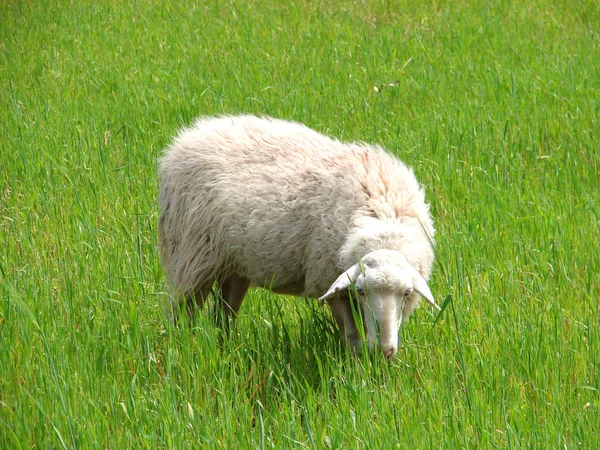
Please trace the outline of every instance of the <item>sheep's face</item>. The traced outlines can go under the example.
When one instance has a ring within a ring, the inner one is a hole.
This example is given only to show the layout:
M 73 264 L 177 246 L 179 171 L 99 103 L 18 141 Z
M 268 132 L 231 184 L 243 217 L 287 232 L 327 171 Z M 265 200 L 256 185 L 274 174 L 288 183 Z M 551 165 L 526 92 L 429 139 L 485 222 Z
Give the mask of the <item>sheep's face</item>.
M 353 295 L 357 296 L 362 309 L 366 330 L 366 337 L 370 348 L 380 347 L 388 360 L 393 359 L 397 353 L 398 345 L 398 332 L 404 318 L 408 318 L 417 304 L 419 295 L 425 298 L 428 302 L 437 307 L 427 283 L 413 266 L 412 267 L 400 252 L 388 250 L 378 250 L 365 255 L 360 261 L 345 272 L 336 280 L 325 295 L 321 299 L 326 299 L 342 291 L 350 290 Z

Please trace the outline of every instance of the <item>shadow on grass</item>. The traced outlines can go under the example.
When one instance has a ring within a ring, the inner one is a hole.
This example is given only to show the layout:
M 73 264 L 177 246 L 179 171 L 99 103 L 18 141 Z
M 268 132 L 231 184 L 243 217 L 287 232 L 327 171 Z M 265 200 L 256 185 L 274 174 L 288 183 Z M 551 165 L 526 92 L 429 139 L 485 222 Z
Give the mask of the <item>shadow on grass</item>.
M 254 381 L 254 386 L 249 395 L 250 399 L 258 398 L 263 404 L 287 398 L 302 404 L 303 398 L 314 393 L 335 397 L 340 384 L 352 379 L 371 384 L 382 384 L 389 376 L 390 366 L 379 352 L 364 351 L 357 354 L 349 349 L 342 338 L 328 308 L 320 306 L 313 300 L 295 299 L 288 301 L 284 298 L 267 293 L 257 309 L 241 320 L 224 351 L 236 349 L 241 355 L 237 362 L 245 361 Z
M 171 345 L 175 352 L 180 353 L 182 361 L 204 360 L 196 365 L 202 368 L 204 377 L 216 386 L 225 386 L 236 391 L 236 396 L 231 397 L 231 402 L 260 403 L 260 408 L 276 408 L 283 402 L 295 402 L 299 405 L 306 405 L 306 398 L 326 396 L 332 400 L 336 398 L 340 389 L 351 389 L 361 385 L 380 386 L 393 378 L 393 372 L 400 367 L 389 365 L 381 353 L 364 351 L 357 354 L 349 349 L 341 337 L 336 324 L 328 308 L 318 305 L 317 301 L 277 296 L 267 291 L 259 291 L 249 297 L 243 306 L 237 323 L 232 325 L 228 336 L 216 327 L 210 314 L 212 305 L 208 302 L 190 327 L 182 320 L 178 326 L 167 326 L 171 335 Z M 186 371 L 182 371 L 182 376 L 187 377 Z

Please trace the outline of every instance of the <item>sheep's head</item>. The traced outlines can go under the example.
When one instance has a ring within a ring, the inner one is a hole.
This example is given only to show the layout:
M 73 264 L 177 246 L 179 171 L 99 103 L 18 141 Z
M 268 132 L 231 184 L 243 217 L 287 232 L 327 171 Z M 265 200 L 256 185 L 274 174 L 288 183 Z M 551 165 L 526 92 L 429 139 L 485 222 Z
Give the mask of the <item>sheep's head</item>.
M 398 345 L 398 332 L 404 318 L 408 317 L 417 304 L 419 295 L 424 298 L 433 306 L 439 309 L 425 280 L 400 252 L 382 249 L 374 251 L 366 255 L 356 264 L 339 276 L 326 293 L 318 300 L 325 300 L 341 292 L 351 291 L 356 293 L 363 313 L 369 347 L 373 348 L 378 344 L 388 360 L 393 359 L 397 353 Z

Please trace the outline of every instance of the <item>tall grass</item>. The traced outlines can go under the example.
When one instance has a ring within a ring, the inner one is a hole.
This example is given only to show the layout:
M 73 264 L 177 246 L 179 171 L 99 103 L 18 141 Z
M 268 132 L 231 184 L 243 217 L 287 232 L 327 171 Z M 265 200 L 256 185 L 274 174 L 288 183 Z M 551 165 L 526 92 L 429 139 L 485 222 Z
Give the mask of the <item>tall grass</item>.
M 46 1 L 32 2 L 9 0 L 0 4 L 0 448 L 411 448 L 599 448 L 600 184 L 600 13 L 596 1 L 444 2 L 269 2 Z M 231 338 L 219 346 L 218 332 L 204 315 L 193 329 L 175 329 L 162 318 L 161 305 L 168 295 L 156 250 L 156 160 L 177 129 L 201 115 L 243 112 L 297 120 L 334 137 L 382 144 L 413 166 L 427 193 L 437 225 L 437 259 L 431 287 L 438 299 L 449 300 L 441 316 L 424 306 L 403 329 L 398 359 L 387 365 L 379 355 L 351 356 L 340 342 L 328 312 L 309 300 L 281 297 L 256 289 L 249 294 Z

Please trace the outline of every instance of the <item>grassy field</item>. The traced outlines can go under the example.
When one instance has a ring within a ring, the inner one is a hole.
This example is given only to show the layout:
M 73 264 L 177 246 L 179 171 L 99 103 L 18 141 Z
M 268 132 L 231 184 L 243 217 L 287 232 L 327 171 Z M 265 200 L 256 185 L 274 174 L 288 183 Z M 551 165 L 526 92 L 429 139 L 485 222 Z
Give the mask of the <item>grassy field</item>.
M 600 448 L 600 7 L 597 1 L 433 1 L 279 2 L 266 0 L 219 2 L 7 0 L 0 3 L 0 448 L 357 448 Z M 436 265 L 430 285 L 439 302 L 452 298 L 439 316 L 424 304 L 402 331 L 403 344 L 395 361 L 387 365 L 379 355 L 352 356 L 342 347 L 329 312 L 312 300 L 280 297 L 261 290 L 250 291 L 231 339 L 219 348 L 218 334 L 206 316 L 192 329 L 174 329 L 161 316 L 168 289 L 157 256 L 156 159 L 178 129 L 200 115 L 243 112 L 295 120 L 340 139 L 380 143 L 413 166 L 427 193 L 438 231 Z

